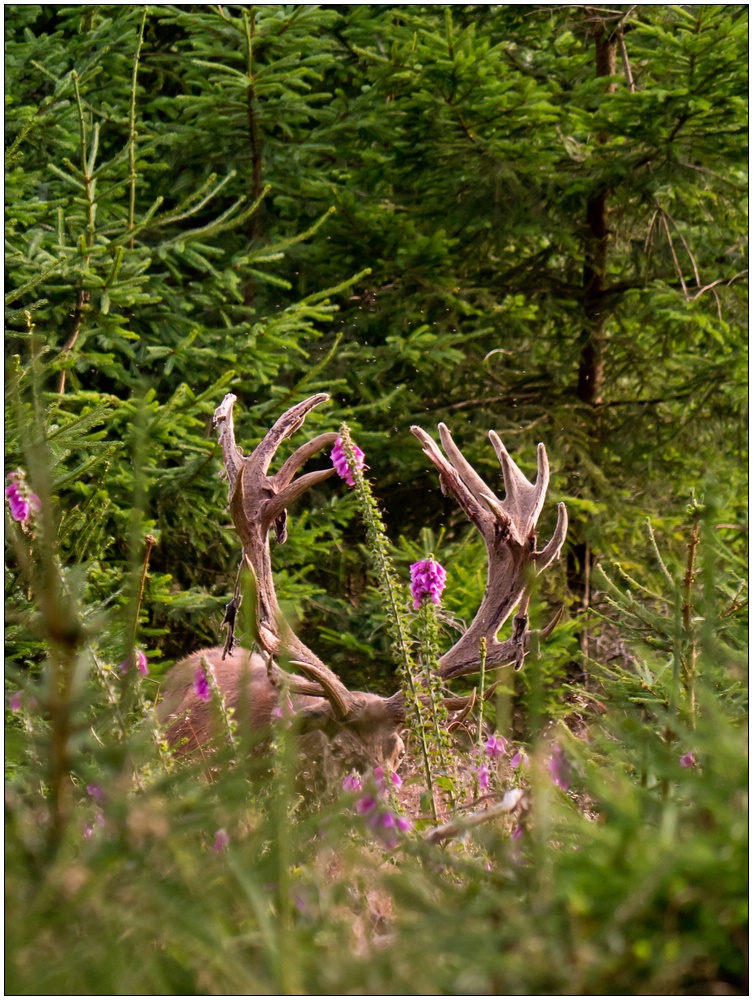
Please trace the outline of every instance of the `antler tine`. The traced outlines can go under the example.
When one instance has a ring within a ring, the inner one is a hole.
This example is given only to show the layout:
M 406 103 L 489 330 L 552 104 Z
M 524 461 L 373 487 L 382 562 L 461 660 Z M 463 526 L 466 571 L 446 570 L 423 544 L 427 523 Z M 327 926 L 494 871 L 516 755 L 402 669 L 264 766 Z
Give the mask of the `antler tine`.
M 213 417 L 213 427 L 219 427 L 218 436 L 222 451 L 226 474 L 229 485 L 229 498 L 233 494 L 238 476 L 242 469 L 244 458 L 240 450 L 235 443 L 233 416 L 233 407 L 237 397 L 233 394 L 227 394 L 220 405 L 215 411 Z
M 352 707 L 351 694 L 333 673 L 322 665 L 318 666 L 307 662 L 296 660 L 289 661 L 290 665 L 299 668 L 312 679 L 306 679 L 284 670 L 272 660 L 270 653 L 267 660 L 267 674 L 272 685 L 276 688 L 284 686 L 290 694 L 294 694 L 324 698 L 329 701 L 339 719 L 344 720 L 349 714 Z
M 543 507 L 549 481 L 549 470 L 547 453 L 543 444 L 539 444 L 537 450 L 538 473 L 535 483 L 531 483 L 512 459 L 495 431 L 489 431 L 489 437 L 501 465 L 506 494 L 503 507 L 510 515 L 522 542 L 531 535 Z
M 455 497 L 466 514 L 483 535 L 488 555 L 488 572 L 486 590 L 480 607 L 471 625 L 455 646 L 439 659 L 439 674 L 445 680 L 474 672 L 478 669 L 481 639 L 486 639 L 488 669 L 514 662 L 521 667 L 530 640 L 527 628 L 527 590 L 531 573 L 543 570 L 560 554 L 567 530 L 567 515 L 563 504 L 559 505 L 557 526 L 551 540 L 541 552 L 535 550 L 535 527 L 543 506 L 549 481 L 549 466 L 545 447 L 540 443 L 537 452 L 538 475 L 534 484 L 530 482 L 512 459 L 496 433 L 490 430 L 489 436 L 501 466 L 505 488 L 505 499 L 501 502 L 459 451 L 446 425 L 439 424 L 439 434 L 447 459 L 429 435 L 417 427 L 410 428 L 441 475 L 439 480 Z M 520 608 L 511 639 L 501 642 L 496 638 L 500 628 L 520 603 Z
M 441 443 L 451 463 L 461 476 L 465 484 L 480 504 L 483 495 L 491 492 L 488 486 L 466 459 L 455 443 L 449 430 L 444 423 L 438 423 L 438 429 Z
M 277 686 L 284 681 L 291 693 L 310 694 L 327 698 L 333 706 L 338 717 L 343 718 L 348 715 L 352 706 L 352 694 L 334 673 L 322 663 L 319 659 L 292 631 L 283 620 L 278 608 L 279 627 L 274 631 L 260 621 L 258 625 L 258 638 L 270 661 L 273 655 L 283 652 L 292 656 L 288 663 L 300 669 L 308 679 L 304 679 L 283 669 L 276 663 L 268 664 L 268 674 L 273 684 Z
M 276 496 L 269 500 L 264 510 L 263 516 L 268 526 L 282 517 L 282 522 L 278 526 L 278 542 L 283 543 L 286 537 L 285 515 L 286 509 L 291 503 L 310 488 L 331 477 L 336 471 L 332 468 L 308 473 L 293 481 L 293 477 L 300 467 L 312 456 L 325 447 L 335 442 L 338 436 L 335 432 L 325 432 L 301 446 L 289 457 L 275 476 L 271 477 L 272 488 Z
M 470 714 L 475 706 L 477 698 L 477 690 L 475 686 L 469 696 L 447 697 L 443 698 L 443 704 L 449 713 L 458 711 L 463 712 L 458 718 L 452 721 L 459 722 L 464 721 Z
M 280 489 L 288 485 L 297 471 L 311 457 L 319 451 L 337 440 L 338 434 L 334 432 L 325 432 L 302 445 L 288 458 L 274 477 L 276 484 Z M 328 470 L 329 475 L 334 473 L 334 469 Z
M 431 436 L 418 426 L 411 426 L 411 431 L 421 443 L 424 452 L 431 460 L 439 472 L 440 485 L 444 493 L 451 493 L 457 501 L 470 521 L 476 525 L 482 534 L 493 526 L 493 518 L 483 504 L 479 502 L 478 498 L 466 484 L 459 472 L 444 456 Z
M 283 440 L 293 435 L 303 425 L 305 418 L 311 410 L 321 403 L 331 399 L 327 393 L 319 393 L 295 405 L 281 415 L 259 444 L 247 461 L 253 461 L 255 468 L 261 475 L 266 475 L 272 459 Z
M 256 619 L 258 639 L 263 650 L 271 657 L 284 652 L 305 675 L 305 679 L 288 674 L 276 666 L 274 676 L 285 679 L 291 691 L 326 697 L 338 718 L 346 718 L 353 705 L 353 694 L 284 623 L 274 588 L 269 541 L 269 529 L 274 523 L 279 543 L 285 540 L 287 506 L 312 486 L 330 477 L 335 470 L 329 469 L 312 472 L 293 479 L 294 474 L 308 458 L 336 439 L 337 435 L 330 433 L 321 434 L 297 449 L 274 477 L 266 474 L 279 444 L 301 427 L 308 413 L 316 406 L 330 398 L 327 393 L 319 393 L 292 407 L 279 418 L 250 456 L 244 458 L 234 443 L 231 408 L 236 397 L 228 395 L 215 413 L 215 423 L 221 425 L 220 438 L 231 484 L 230 512 L 243 545 L 245 563 L 253 572 L 256 582 Z
M 540 631 L 541 638 L 545 640 L 550 636 L 561 619 L 564 612 L 564 605 L 560 606 L 555 614 L 548 624 Z
M 320 470 L 305 474 L 291 483 L 276 496 L 265 504 L 262 516 L 267 525 L 271 525 L 287 508 L 296 499 L 313 486 L 319 484 L 332 476 L 336 470 L 332 469 Z
M 346 718 L 350 712 L 352 705 L 352 697 L 351 693 L 333 672 L 320 663 L 314 663 L 298 660 L 291 660 L 290 665 L 296 667 L 322 688 L 325 696 L 331 703 L 337 715 L 342 719 Z
M 315 683 L 284 671 L 273 661 L 272 656 L 267 655 L 267 677 L 274 688 L 280 688 L 284 684 L 290 694 L 296 694 L 319 697 L 325 697 L 325 693 L 321 686 Z
M 543 550 L 534 553 L 534 562 L 538 573 L 544 571 L 559 556 L 567 534 L 568 520 L 566 505 L 560 501 L 558 505 L 558 518 L 554 533 L 552 537 Z

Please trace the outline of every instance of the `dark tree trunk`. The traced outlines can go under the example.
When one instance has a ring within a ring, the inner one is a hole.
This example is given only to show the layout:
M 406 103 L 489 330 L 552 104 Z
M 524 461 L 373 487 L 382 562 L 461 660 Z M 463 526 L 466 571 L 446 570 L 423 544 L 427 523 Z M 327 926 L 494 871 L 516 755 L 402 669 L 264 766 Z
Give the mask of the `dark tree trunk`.
M 604 184 L 594 189 L 587 199 L 586 206 L 583 278 L 583 301 L 584 321 L 576 393 L 580 401 L 594 407 L 601 403 L 605 377 L 606 331 L 608 316 L 606 302 L 609 235 L 608 187 Z M 595 72 L 597 77 L 614 76 L 616 72 L 619 29 L 611 22 L 599 18 L 599 8 L 586 8 L 586 14 L 590 22 L 595 45 Z M 570 546 L 567 562 L 568 583 L 570 591 L 579 596 L 581 610 L 586 613 L 590 605 L 592 554 L 590 544 L 582 538 Z M 584 658 L 581 664 L 574 664 L 570 675 L 585 680 L 591 643 L 587 624 L 580 633 L 580 647 Z M 594 413 L 594 424 L 591 429 L 593 442 L 598 442 L 598 428 Z M 604 94 L 612 93 L 616 86 L 610 82 Z M 605 136 L 597 136 L 599 142 L 607 141 Z

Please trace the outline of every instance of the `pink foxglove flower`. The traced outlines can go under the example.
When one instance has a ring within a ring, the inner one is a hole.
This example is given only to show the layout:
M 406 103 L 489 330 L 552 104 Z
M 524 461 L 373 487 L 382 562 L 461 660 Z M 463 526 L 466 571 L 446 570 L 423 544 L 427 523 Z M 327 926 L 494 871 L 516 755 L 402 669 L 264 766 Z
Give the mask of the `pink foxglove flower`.
M 493 759 L 501 757 L 505 755 L 507 751 L 507 741 L 503 736 L 492 735 L 486 743 L 486 754 Z
M 101 803 L 104 801 L 104 793 L 101 787 L 96 784 L 91 784 L 86 787 L 87 792 L 96 802 Z
M 414 600 L 413 606 L 416 611 L 428 596 L 435 605 L 439 605 L 442 593 L 446 585 L 446 572 L 442 566 L 432 558 L 411 564 L 410 569 L 411 584 L 410 586 L 411 594 Z
M 106 821 L 104 815 L 101 810 L 97 810 L 95 815 L 94 822 L 87 822 L 83 827 L 82 834 L 85 839 L 91 839 L 95 832 L 95 826 L 101 828 L 106 825 Z
M 14 520 L 23 524 L 27 523 L 31 520 L 34 513 L 38 513 L 42 507 L 38 496 L 30 490 L 25 478 L 25 474 L 21 469 L 15 472 L 8 474 L 7 478 L 10 484 L 5 490 L 11 515 Z
M 135 663 L 138 671 L 141 675 L 145 676 L 149 674 L 148 661 L 146 655 L 142 650 L 138 650 L 135 659 Z M 121 673 L 127 673 L 131 665 L 131 657 L 127 657 L 119 666 Z
M 689 751 L 684 754 L 679 758 L 679 762 L 682 767 L 687 768 L 691 768 L 695 766 L 696 762 L 695 755 Z
M 513 756 L 510 761 L 510 767 L 517 768 L 528 763 L 528 757 L 525 752 L 518 750 Z
M 12 711 L 16 712 L 20 710 L 22 705 L 22 692 L 18 691 L 10 695 L 8 701 L 9 707 Z
M 223 829 L 219 829 L 216 833 L 214 842 L 212 846 L 212 850 L 217 853 L 220 853 L 226 849 L 229 843 L 230 839 L 227 833 Z
M 212 695 L 211 687 L 204 669 L 201 663 L 197 669 L 194 679 L 193 686 L 194 692 L 199 699 L 205 702 L 211 701 Z
M 336 471 L 340 478 L 344 479 L 349 486 L 354 486 L 353 471 L 349 465 L 342 442 L 342 438 L 338 437 L 335 442 L 333 449 L 330 456 Z M 365 457 L 364 453 L 354 442 L 352 445 L 355 461 L 355 468 L 361 470 L 367 467 L 364 462 Z
M 484 764 L 478 770 L 478 775 L 479 785 L 481 789 L 487 789 L 489 785 L 489 770 L 488 766 Z
M 407 833 L 411 826 L 410 820 L 387 808 L 384 803 L 382 796 L 387 792 L 385 770 L 382 766 L 373 770 L 373 778 L 377 788 L 375 795 L 365 794 L 355 802 L 356 812 L 363 817 L 366 829 L 370 830 L 387 849 L 391 850 L 397 847 L 399 842 L 398 833 Z M 361 791 L 361 783 L 358 775 L 352 774 L 344 778 L 343 787 L 346 791 Z M 403 781 L 392 771 L 391 779 L 395 787 L 399 787 Z
M 411 827 L 411 823 L 409 819 L 386 810 L 376 820 L 371 822 L 367 821 L 367 825 L 371 828 L 382 843 L 389 850 L 393 850 L 398 846 L 400 839 L 396 834 L 401 833 L 407 833 Z
M 403 782 L 401 777 L 397 773 L 393 771 L 391 774 L 391 778 L 393 785 L 397 788 L 401 787 Z
M 549 759 L 549 769 L 550 775 L 555 785 L 564 790 L 570 789 L 570 768 L 564 754 L 564 752 L 559 744 L 554 744 L 551 755 Z
M 356 793 L 362 791 L 362 786 L 360 778 L 357 774 L 353 773 L 347 775 L 343 782 L 342 786 L 345 791 Z
M 29 503 L 24 498 L 17 486 L 14 483 L 5 489 L 5 494 L 8 499 L 10 509 L 11 517 L 18 522 L 27 522 L 30 518 L 31 511 Z

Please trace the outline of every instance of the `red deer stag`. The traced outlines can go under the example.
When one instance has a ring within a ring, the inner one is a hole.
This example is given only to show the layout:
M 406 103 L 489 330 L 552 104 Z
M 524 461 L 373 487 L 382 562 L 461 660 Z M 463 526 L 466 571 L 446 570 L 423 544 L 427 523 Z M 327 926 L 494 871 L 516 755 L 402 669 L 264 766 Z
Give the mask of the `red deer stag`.
M 244 457 L 235 442 L 232 411 L 236 396 L 228 394 L 214 414 L 229 484 L 230 514 L 243 544 L 244 562 L 255 578 L 257 640 L 263 655 L 219 646 L 198 651 L 179 663 L 167 675 L 159 711 L 176 754 L 195 753 L 211 743 L 214 713 L 193 689 L 198 667 L 211 668 L 228 706 L 246 715 L 236 721 L 259 732 L 268 731 L 285 690 L 302 733 L 319 733 L 319 747 L 335 758 L 340 768 L 363 770 L 384 763 L 394 768 L 405 750 L 400 734 L 405 722 L 405 703 L 401 692 L 388 697 L 350 690 L 284 623 L 274 589 L 268 532 L 274 527 L 278 544 L 286 540 L 287 507 L 309 488 L 332 476 L 334 468 L 294 476 L 310 457 L 336 441 L 336 433 L 323 433 L 298 448 L 274 475 L 266 474 L 279 445 L 301 427 L 309 411 L 330 397 L 320 392 L 283 413 L 250 456 Z M 549 477 L 547 456 L 543 443 L 538 446 L 538 476 L 532 485 L 519 470 L 494 432 L 489 435 L 500 462 L 507 496 L 500 502 L 462 455 L 444 424 L 438 425 L 444 454 L 429 435 L 417 427 L 410 428 L 437 469 L 443 492 L 452 494 L 483 537 L 488 551 L 488 577 L 485 595 L 475 619 L 459 641 L 440 658 L 440 675 L 444 681 L 477 671 L 481 638 L 487 639 L 487 668 L 514 663 L 520 668 L 530 641 L 527 608 L 531 572 L 542 572 L 560 553 L 568 527 L 565 504 L 559 504 L 557 525 L 552 539 L 541 551 L 536 548 L 535 526 L 544 503 Z M 497 632 L 518 605 L 511 638 L 499 642 Z M 272 659 L 277 655 L 298 671 L 295 675 L 282 670 Z M 449 708 L 458 708 L 467 699 L 447 699 Z M 556 623 L 556 618 L 541 634 L 545 639 Z

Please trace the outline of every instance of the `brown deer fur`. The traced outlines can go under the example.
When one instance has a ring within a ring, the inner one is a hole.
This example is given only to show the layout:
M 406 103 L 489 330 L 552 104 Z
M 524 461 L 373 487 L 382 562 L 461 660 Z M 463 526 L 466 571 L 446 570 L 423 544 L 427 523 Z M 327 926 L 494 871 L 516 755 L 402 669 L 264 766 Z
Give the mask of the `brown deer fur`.
M 194 689 L 194 680 L 200 667 L 207 674 L 211 671 L 238 726 L 248 726 L 261 739 L 270 732 L 274 710 L 280 701 L 280 692 L 269 679 L 267 664 L 261 656 L 239 648 L 222 659 L 222 646 L 199 650 L 179 663 L 168 673 L 158 710 L 158 718 L 166 728 L 166 736 L 176 756 L 208 751 L 216 733 L 217 707 L 199 698 Z M 328 755 L 337 760 L 344 771 L 384 765 L 396 768 L 404 752 L 404 745 L 398 731 L 402 726 L 405 714 L 400 701 L 360 692 L 351 692 L 353 699 L 352 719 L 337 720 L 330 703 L 325 697 L 294 693 L 288 695 L 299 730 L 308 735 L 307 746 L 320 754 L 325 743 Z M 278 723 L 284 726 L 289 709 L 286 704 Z
M 250 456 L 244 457 L 235 441 L 233 423 L 234 395 L 227 395 L 214 414 L 229 485 L 229 509 L 243 546 L 244 567 L 253 574 L 256 596 L 256 634 L 263 656 L 240 649 L 226 655 L 222 647 L 200 650 L 176 665 L 167 676 L 158 715 L 167 728 L 167 739 L 177 755 L 203 753 L 210 747 L 219 715 L 216 705 L 202 700 L 194 687 L 198 668 L 212 674 L 239 726 L 248 726 L 262 740 L 282 705 L 283 717 L 290 704 L 298 726 L 313 751 L 342 768 L 363 770 L 383 763 L 395 768 L 404 750 L 400 732 L 405 722 L 405 702 L 400 692 L 388 697 L 351 690 L 285 625 L 274 589 L 269 538 L 272 528 L 280 545 L 286 538 L 288 506 L 309 488 L 332 476 L 333 468 L 295 476 L 303 464 L 318 451 L 334 442 L 336 434 L 327 432 L 300 446 L 272 476 L 267 472 L 280 443 L 299 429 L 309 411 L 330 397 L 322 392 L 292 407 L 278 419 Z M 477 615 L 460 640 L 439 659 L 439 676 L 445 682 L 478 670 L 481 639 L 486 643 L 487 670 L 513 663 L 520 669 L 530 644 L 527 611 L 532 577 L 545 569 L 560 553 L 568 526 L 565 505 L 559 503 L 557 525 L 551 541 L 538 551 L 535 526 L 544 503 L 549 477 L 545 446 L 538 446 L 538 476 L 531 484 L 510 457 L 497 435 L 490 431 L 490 439 L 501 465 L 506 495 L 501 501 L 467 462 L 444 425 L 439 425 L 441 448 L 419 427 L 410 428 L 437 469 L 443 490 L 453 496 L 484 539 L 488 557 L 487 589 Z M 517 607 L 512 636 L 502 642 L 496 637 L 502 625 Z M 300 673 L 286 673 L 274 661 L 274 656 L 286 661 Z M 545 640 L 559 618 L 559 614 L 539 635 Z M 448 708 L 460 708 L 459 699 L 448 698 Z

